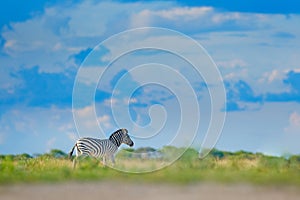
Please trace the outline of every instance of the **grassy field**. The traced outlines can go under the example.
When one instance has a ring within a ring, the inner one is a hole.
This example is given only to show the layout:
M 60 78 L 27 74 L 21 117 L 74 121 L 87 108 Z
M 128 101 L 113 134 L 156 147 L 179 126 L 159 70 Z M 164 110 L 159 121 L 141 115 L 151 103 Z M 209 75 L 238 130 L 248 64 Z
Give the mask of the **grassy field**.
M 116 180 L 153 183 L 160 182 L 179 184 L 187 184 L 206 181 L 212 182 L 231 183 L 244 183 L 270 185 L 291 185 L 300 187 L 300 156 L 291 156 L 287 158 L 266 156 L 261 154 L 254 154 L 246 152 L 237 152 L 233 153 L 214 150 L 207 157 L 202 160 L 198 159 L 198 153 L 193 149 L 188 149 L 181 158 L 169 166 L 153 172 L 136 174 L 132 173 L 125 173 L 102 165 L 94 159 L 82 159 L 75 170 L 72 169 L 72 163 L 67 157 L 64 152 L 57 150 L 52 150 L 49 154 L 38 155 L 33 157 L 27 154 L 17 155 L 4 155 L 0 156 L 0 184 L 26 183 L 81 181 Z M 121 153 L 116 157 L 117 167 L 123 167 L 129 169 L 145 168 L 150 166 L 155 167 L 165 161 L 161 159 L 155 159 L 127 158 Z

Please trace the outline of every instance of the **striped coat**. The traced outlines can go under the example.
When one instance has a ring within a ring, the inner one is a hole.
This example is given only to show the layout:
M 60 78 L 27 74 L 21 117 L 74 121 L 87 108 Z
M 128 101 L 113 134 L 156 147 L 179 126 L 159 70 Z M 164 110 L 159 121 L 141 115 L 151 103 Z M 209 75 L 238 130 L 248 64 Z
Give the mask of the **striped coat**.
M 116 131 L 108 138 L 110 139 L 103 139 L 91 138 L 87 137 L 78 139 L 69 154 L 70 159 L 71 158 L 74 150 L 76 149 L 76 157 L 73 161 L 73 166 L 75 169 L 76 163 L 76 159 L 80 156 L 90 156 L 96 158 L 101 158 L 101 156 L 103 160 L 103 164 L 106 165 L 106 159 L 111 159 L 112 162 L 115 163 L 115 161 L 114 157 L 119 147 L 122 143 L 126 144 L 129 146 L 133 146 L 134 144 L 129 135 L 128 134 L 128 130 L 126 129 L 120 129 Z

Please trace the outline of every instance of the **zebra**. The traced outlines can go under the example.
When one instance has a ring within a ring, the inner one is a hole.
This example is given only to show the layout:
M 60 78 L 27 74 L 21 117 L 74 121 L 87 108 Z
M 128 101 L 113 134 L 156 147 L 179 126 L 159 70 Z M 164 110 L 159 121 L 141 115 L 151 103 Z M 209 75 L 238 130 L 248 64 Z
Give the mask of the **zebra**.
M 77 160 L 79 156 L 89 156 L 93 157 L 97 159 L 102 157 L 102 161 L 104 166 L 106 165 L 106 159 L 110 158 L 113 164 L 115 164 L 115 161 L 114 156 L 117 151 L 119 147 L 122 143 L 126 144 L 131 147 L 135 144 L 134 143 L 128 134 L 128 130 L 123 128 L 116 131 L 110 135 L 109 139 L 102 139 L 92 138 L 86 137 L 78 139 L 75 144 L 71 150 L 69 154 L 69 157 L 71 160 L 74 149 L 76 148 L 76 156 L 74 160 L 73 161 L 73 168 L 75 168 L 76 164 L 76 160 Z

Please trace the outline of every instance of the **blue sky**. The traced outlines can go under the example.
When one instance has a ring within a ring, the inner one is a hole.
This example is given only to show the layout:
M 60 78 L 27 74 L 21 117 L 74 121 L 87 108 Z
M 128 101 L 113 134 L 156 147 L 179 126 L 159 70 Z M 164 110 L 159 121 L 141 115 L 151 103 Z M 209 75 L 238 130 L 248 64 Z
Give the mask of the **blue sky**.
M 216 147 L 220 149 L 232 151 L 242 150 L 279 155 L 286 153 L 300 154 L 300 126 L 300 25 L 300 4 L 296 1 L 264 0 L 266 1 L 207 0 L 196 3 L 192 1 L 83 1 L 76 0 L 64 2 L 58 1 L 14 1 L 1 1 L 0 12 L 0 130 L 0 154 L 15 153 L 42 153 L 54 148 L 69 151 L 78 136 L 73 117 L 73 112 L 82 118 L 83 130 L 86 135 L 101 137 L 97 132 L 97 124 L 91 120 L 93 107 L 85 97 L 91 83 L 101 72 L 96 68 L 85 68 L 89 73 L 82 79 L 86 81 L 82 88 L 80 105 L 72 107 L 72 94 L 75 78 L 81 64 L 94 47 L 112 35 L 128 29 L 149 26 L 168 28 L 184 33 L 198 42 L 204 47 L 219 68 L 227 94 L 226 120 L 222 134 Z M 155 126 L 159 126 L 166 113 L 159 108 L 163 105 L 167 111 L 166 125 L 157 137 L 151 136 L 151 131 L 142 133 L 129 124 L 128 128 L 135 137 L 151 137 L 151 140 L 140 139 L 136 146 L 150 146 L 159 147 L 167 144 L 176 129 L 180 116 L 179 104 L 171 90 L 153 85 L 138 88 L 131 96 L 125 92 L 140 85 L 141 81 L 135 78 L 134 74 L 128 73 L 133 67 L 147 61 L 156 62 L 164 60 L 163 64 L 171 66 L 190 79 L 197 96 L 201 112 L 200 131 L 193 144 L 198 149 L 203 138 L 203 131 L 208 127 L 209 109 L 209 98 L 208 89 L 213 86 L 206 85 L 201 77 L 194 76 L 194 72 L 185 68 L 186 63 L 175 59 L 167 53 L 157 53 L 150 51 L 144 51 L 131 54 L 113 63 L 106 79 L 97 86 L 95 98 L 96 117 L 107 135 L 119 126 L 114 121 L 110 104 L 118 105 L 122 111 L 123 103 L 129 107 L 130 116 L 135 123 L 144 126 L 152 122 Z M 108 65 L 104 56 L 101 61 L 90 57 L 85 64 Z M 121 92 L 112 97 L 112 91 L 119 78 L 125 82 L 120 86 Z M 110 49 L 102 48 L 98 53 L 105 55 L 110 53 Z M 130 123 L 120 118 L 121 124 Z M 148 108 L 155 105 L 150 113 Z M 122 113 L 118 113 L 118 117 L 123 117 Z M 115 49 L 121 44 L 115 44 Z

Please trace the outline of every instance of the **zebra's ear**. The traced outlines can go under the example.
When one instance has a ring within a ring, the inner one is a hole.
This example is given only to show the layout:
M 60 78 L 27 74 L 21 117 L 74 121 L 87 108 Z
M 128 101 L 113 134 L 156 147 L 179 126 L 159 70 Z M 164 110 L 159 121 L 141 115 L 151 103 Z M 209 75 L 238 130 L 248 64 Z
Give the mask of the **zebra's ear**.
M 123 127 L 122 132 L 123 134 L 127 134 L 128 132 L 128 130 L 124 128 Z

